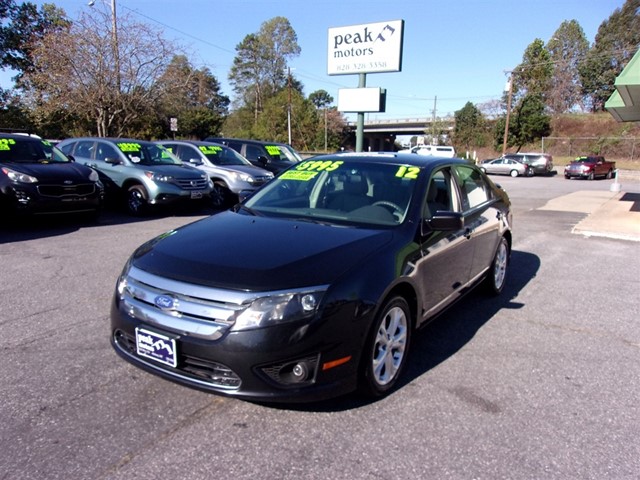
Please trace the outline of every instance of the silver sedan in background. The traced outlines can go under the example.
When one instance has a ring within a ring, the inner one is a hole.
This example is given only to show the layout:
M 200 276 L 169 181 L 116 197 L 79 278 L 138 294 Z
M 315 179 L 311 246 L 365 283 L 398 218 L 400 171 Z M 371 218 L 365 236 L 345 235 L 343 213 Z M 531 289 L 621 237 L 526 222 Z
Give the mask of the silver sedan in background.
M 526 164 L 510 158 L 501 157 L 496 159 L 488 160 L 483 161 L 479 166 L 482 171 L 488 174 L 497 174 L 508 175 L 515 177 L 522 175 L 527 176 L 531 176 L 533 173 L 532 169 Z

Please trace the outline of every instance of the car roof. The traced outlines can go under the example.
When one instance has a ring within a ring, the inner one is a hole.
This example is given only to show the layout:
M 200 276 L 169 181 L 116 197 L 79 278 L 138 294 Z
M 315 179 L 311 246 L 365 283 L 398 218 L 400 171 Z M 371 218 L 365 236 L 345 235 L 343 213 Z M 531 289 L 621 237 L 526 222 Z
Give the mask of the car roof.
M 74 137 L 63 140 L 65 142 L 83 140 L 95 140 L 106 141 L 114 143 L 121 142 L 136 143 L 140 143 L 153 144 L 154 142 L 152 141 L 140 139 L 121 137 Z
M 41 138 L 37 136 L 33 136 L 29 134 L 8 133 L 4 133 L 0 132 L 0 138 L 5 138 L 18 140 L 25 141 L 32 141 L 41 142 L 42 140 Z
M 208 137 L 212 139 L 207 141 L 215 143 L 216 140 L 221 141 L 239 141 L 247 143 L 251 143 L 263 145 L 268 145 L 285 146 L 290 147 L 290 145 L 282 142 L 272 141 L 268 141 L 249 139 L 238 138 L 228 137 Z
M 196 145 L 194 146 L 203 145 L 215 145 L 220 146 L 226 148 L 230 148 L 220 143 L 211 141 L 189 140 L 160 140 L 155 142 L 161 144 L 166 143 L 183 144 Z
M 436 167 L 446 165 L 473 165 L 465 160 L 457 158 L 452 158 L 436 156 L 421 156 L 409 153 L 389 152 L 345 152 L 343 153 L 334 153 L 312 157 L 305 160 L 338 159 L 349 161 L 371 163 L 387 163 L 398 164 L 422 167 Z

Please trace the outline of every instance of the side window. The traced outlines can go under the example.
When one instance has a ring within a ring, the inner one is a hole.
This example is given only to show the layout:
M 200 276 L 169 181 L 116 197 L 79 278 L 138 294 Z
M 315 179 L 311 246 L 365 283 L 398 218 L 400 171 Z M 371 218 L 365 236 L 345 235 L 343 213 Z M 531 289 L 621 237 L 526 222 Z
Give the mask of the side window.
M 76 147 L 74 152 L 74 156 L 87 159 L 93 159 L 94 141 L 79 141 Z
M 104 161 L 108 158 L 111 159 L 118 159 L 119 155 L 114 147 L 108 144 L 98 143 L 97 148 L 96 155 L 96 159 Z
M 253 145 L 246 145 L 246 152 L 245 157 L 250 160 L 257 160 L 259 156 L 264 155 L 261 148 Z
M 456 180 L 461 195 L 462 207 L 463 211 L 472 209 L 486 202 L 490 199 L 488 187 L 479 171 L 471 167 L 463 166 L 455 166 Z
M 451 211 L 456 209 L 451 193 L 451 175 L 448 169 L 442 169 L 434 173 L 429 182 L 426 199 L 425 212 L 425 216 L 433 217 L 437 211 Z
M 74 142 L 63 145 L 62 147 L 59 147 L 62 152 L 66 155 L 73 154 L 73 149 L 76 144 L 75 142 Z

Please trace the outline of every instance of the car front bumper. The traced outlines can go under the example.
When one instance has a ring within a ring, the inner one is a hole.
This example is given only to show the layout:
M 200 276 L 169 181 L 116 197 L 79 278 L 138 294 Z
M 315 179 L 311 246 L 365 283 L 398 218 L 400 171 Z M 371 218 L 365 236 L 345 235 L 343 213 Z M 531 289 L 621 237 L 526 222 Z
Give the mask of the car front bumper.
M 191 387 L 227 396 L 256 401 L 279 402 L 306 402 L 323 400 L 351 392 L 356 389 L 358 357 L 353 352 L 358 351 L 357 338 L 363 338 L 361 334 L 349 335 L 347 329 L 336 328 L 336 322 L 350 324 L 353 317 L 342 308 L 328 319 L 313 320 L 313 329 L 310 324 L 288 323 L 278 326 L 236 332 L 229 331 L 217 339 L 200 338 L 187 332 L 163 328 L 129 314 L 115 297 L 111 309 L 111 343 L 116 352 L 124 359 L 138 367 L 169 380 Z M 177 363 L 175 367 L 154 360 L 139 354 L 136 337 L 136 328 L 145 330 L 169 337 L 175 341 Z M 292 373 L 296 366 L 306 372 L 305 378 L 299 379 Z

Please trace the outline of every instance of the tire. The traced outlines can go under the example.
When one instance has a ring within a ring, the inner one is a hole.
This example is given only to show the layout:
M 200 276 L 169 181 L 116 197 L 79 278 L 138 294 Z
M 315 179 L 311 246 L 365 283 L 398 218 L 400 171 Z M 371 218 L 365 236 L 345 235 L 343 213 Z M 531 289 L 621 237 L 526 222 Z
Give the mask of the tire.
M 224 209 L 231 205 L 231 193 L 225 184 L 216 182 L 213 184 L 213 188 L 210 195 L 211 200 L 211 204 L 214 208 L 219 209 Z
M 514 178 L 519 176 L 519 174 L 517 170 L 511 170 L 510 175 L 511 177 L 515 177 Z
M 379 312 L 367 339 L 361 363 L 360 388 L 361 393 L 368 397 L 381 397 L 392 390 L 401 376 L 408 358 L 412 326 L 410 310 L 406 300 L 401 297 L 394 297 L 387 301 Z
M 494 295 L 499 295 L 502 291 L 506 282 L 507 271 L 509 260 L 509 248 L 508 243 L 505 237 L 501 237 L 500 241 L 492 262 L 489 271 L 485 280 L 485 284 L 489 292 Z
M 571 176 L 567 175 L 563 176 L 566 178 L 564 179 L 570 180 L 571 178 Z
M 148 196 L 146 191 L 142 185 L 133 185 L 128 189 L 126 197 L 126 208 L 129 213 L 134 216 L 141 216 L 146 213 L 148 204 Z
M 613 173 L 611 169 L 607 172 L 606 177 L 606 179 L 611 179 L 613 177 Z
M 592 171 L 588 176 L 588 180 L 595 180 L 595 173 Z

